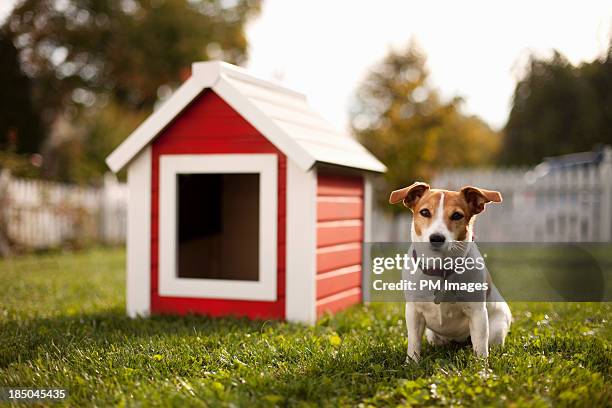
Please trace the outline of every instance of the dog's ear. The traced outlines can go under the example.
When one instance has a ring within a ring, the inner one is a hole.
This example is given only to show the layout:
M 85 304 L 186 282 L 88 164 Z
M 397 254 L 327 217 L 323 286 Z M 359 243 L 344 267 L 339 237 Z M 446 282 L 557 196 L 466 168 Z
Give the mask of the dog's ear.
M 418 200 L 418 199 L 424 195 L 426 191 L 430 189 L 429 185 L 423 182 L 416 182 L 411 185 L 402 189 L 393 191 L 390 195 L 389 202 L 391 204 L 395 204 L 401 202 L 407 207 L 413 209 L 415 204 Z
M 461 189 L 461 192 L 469 207 L 471 212 L 474 214 L 478 214 L 484 211 L 485 205 L 490 202 L 501 203 L 502 201 L 502 197 L 500 192 L 483 189 L 478 188 L 470 186 L 466 186 Z

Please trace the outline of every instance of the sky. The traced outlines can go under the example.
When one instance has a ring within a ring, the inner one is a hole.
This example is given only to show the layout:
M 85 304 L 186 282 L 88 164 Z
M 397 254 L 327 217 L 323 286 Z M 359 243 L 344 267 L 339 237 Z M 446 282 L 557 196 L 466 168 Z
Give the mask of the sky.
M 612 1 L 585 0 L 569 2 L 545 0 L 479 1 L 339 0 L 265 0 L 261 15 L 247 26 L 247 35 L 250 45 L 248 68 L 261 77 L 278 81 L 307 95 L 314 109 L 340 129 L 348 127 L 348 114 L 355 91 L 369 69 L 392 48 L 404 47 L 412 38 L 416 40 L 426 55 L 431 84 L 447 99 L 461 95 L 465 100 L 464 109 L 466 113 L 478 115 L 495 128 L 501 128 L 507 119 L 514 87 L 529 55 L 548 56 L 554 48 L 567 56 L 572 63 L 592 60 L 606 51 L 612 23 Z M 0 0 L 0 21 L 11 10 L 14 0 Z
M 356 89 L 372 65 L 384 57 L 390 48 L 404 47 L 413 37 L 427 56 L 431 82 L 447 99 L 459 94 L 466 100 L 465 113 L 476 114 L 496 128 L 503 127 L 507 118 L 516 81 L 530 53 L 542 56 L 550 55 L 552 49 L 558 49 L 574 63 L 592 60 L 606 50 L 611 29 L 612 2 L 583 0 L 574 2 L 541 0 L 535 1 L 397 1 L 265 0 L 261 16 L 247 29 L 251 46 L 248 68 L 265 78 L 281 78 L 283 83 L 305 93 L 316 110 L 340 128 L 347 126 L 349 108 Z

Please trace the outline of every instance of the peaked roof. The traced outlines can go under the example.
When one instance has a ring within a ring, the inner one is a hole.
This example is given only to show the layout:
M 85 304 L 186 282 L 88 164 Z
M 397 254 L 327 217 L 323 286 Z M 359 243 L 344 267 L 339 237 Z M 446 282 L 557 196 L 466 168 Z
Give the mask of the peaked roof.
M 309 106 L 304 95 L 273 83 L 254 77 L 241 68 L 226 63 L 215 61 L 211 62 L 197 62 L 192 65 L 192 76 L 178 88 L 168 100 L 145 120 L 130 136 L 107 157 L 106 162 L 110 169 L 115 172 L 120 170 L 127 164 L 144 148 L 205 89 L 210 88 L 243 117 L 280 150 L 303 169 L 307 170 L 316 162 L 328 163 L 377 172 L 384 172 L 387 168 L 352 137 L 338 132 Z

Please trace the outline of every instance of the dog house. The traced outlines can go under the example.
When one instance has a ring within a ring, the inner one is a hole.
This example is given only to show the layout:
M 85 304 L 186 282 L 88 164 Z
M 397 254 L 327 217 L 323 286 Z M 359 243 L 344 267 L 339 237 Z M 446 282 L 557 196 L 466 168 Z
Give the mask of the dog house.
M 386 168 L 353 138 L 338 133 L 309 107 L 304 95 L 256 77 L 237 67 L 221 62 L 193 63 L 191 76 L 106 159 L 114 173 L 127 166 L 129 194 L 127 248 L 127 313 L 132 316 L 154 313 L 231 315 L 313 322 L 323 313 L 337 311 L 362 300 L 362 243 L 368 239 L 371 195 L 369 176 Z

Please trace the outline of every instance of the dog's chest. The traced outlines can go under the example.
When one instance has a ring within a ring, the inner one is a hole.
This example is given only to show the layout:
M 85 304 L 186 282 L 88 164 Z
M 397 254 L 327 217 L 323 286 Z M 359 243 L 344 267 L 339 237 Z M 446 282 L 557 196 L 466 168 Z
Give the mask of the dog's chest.
M 461 337 L 469 332 L 469 322 L 462 303 L 443 303 L 437 304 L 431 303 L 421 303 L 419 308 L 425 320 L 427 327 L 439 334 L 451 337 Z

